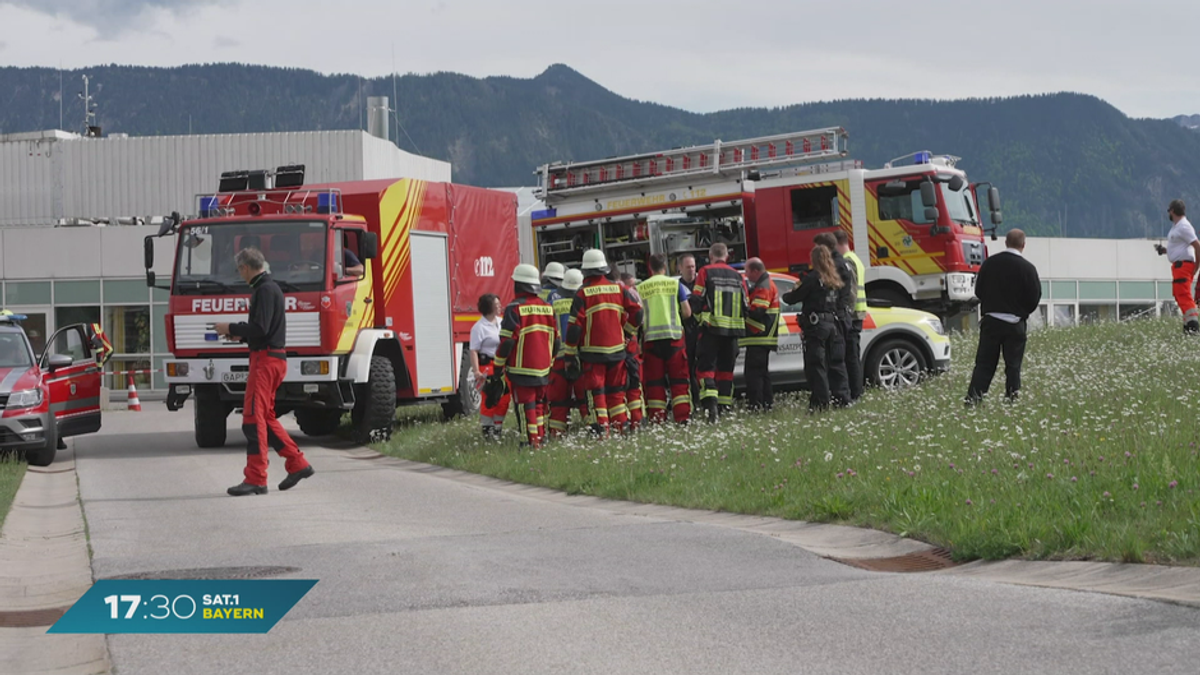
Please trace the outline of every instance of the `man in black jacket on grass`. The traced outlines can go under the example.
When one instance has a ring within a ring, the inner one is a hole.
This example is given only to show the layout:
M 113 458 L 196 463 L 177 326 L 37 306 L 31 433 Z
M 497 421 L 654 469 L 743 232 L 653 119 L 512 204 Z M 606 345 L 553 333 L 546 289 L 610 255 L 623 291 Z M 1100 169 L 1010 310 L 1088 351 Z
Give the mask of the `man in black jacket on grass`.
M 1012 229 L 1006 235 L 1006 250 L 988 258 L 981 267 L 975 283 L 975 294 L 980 299 L 982 315 L 979 340 L 974 370 L 966 397 L 966 405 L 976 405 L 988 391 L 1002 352 L 1005 360 L 1006 398 L 1010 401 L 1018 398 L 1020 386 L 1020 373 L 1027 337 L 1027 317 L 1037 309 L 1041 296 L 1041 283 L 1035 266 L 1022 256 L 1027 238 L 1022 230 Z

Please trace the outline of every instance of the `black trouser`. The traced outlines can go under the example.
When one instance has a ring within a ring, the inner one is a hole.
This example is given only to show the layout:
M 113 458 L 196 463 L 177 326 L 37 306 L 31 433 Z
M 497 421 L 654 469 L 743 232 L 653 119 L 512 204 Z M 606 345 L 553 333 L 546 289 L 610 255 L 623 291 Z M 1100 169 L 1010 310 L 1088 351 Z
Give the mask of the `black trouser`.
M 854 319 L 845 337 L 845 365 L 849 381 L 850 398 L 855 401 L 862 396 L 865 381 L 861 359 L 861 335 L 863 324 L 862 319 Z
M 684 337 L 692 404 L 693 413 L 700 406 L 700 391 L 699 380 L 696 373 L 697 352 L 700 330 L 693 318 L 684 322 Z
M 773 348 L 768 346 L 751 345 L 746 347 L 746 353 L 744 370 L 746 382 L 748 406 L 752 409 L 771 409 L 773 405 L 773 391 L 769 373 L 769 360 Z
M 828 350 L 827 357 L 829 361 L 829 380 L 830 394 L 833 404 L 840 406 L 844 406 L 850 403 L 852 399 L 850 380 L 846 362 L 846 343 L 849 330 L 849 324 L 838 317 L 833 319 L 836 334 L 833 349 Z
M 966 398 L 971 401 L 978 401 L 987 393 L 999 362 L 1001 352 L 1005 360 L 1006 397 L 1015 398 L 1020 388 L 1020 372 L 1027 339 L 1027 320 L 1021 320 L 1014 324 L 986 315 L 980 321 L 980 334 L 975 366 Z
M 810 389 L 809 409 L 822 409 L 828 407 L 832 396 L 848 395 L 848 392 L 831 391 L 831 386 L 839 382 L 844 384 L 847 378 L 844 361 L 844 341 L 833 315 L 821 315 L 817 323 L 811 323 L 810 315 L 804 314 L 803 338 L 806 379 Z
M 701 383 L 700 401 L 708 409 L 711 400 L 714 410 L 717 405 L 727 407 L 732 405 L 733 385 L 733 373 L 738 352 L 738 340 L 736 336 L 719 335 L 705 329 L 698 340 L 696 363 L 696 374 Z

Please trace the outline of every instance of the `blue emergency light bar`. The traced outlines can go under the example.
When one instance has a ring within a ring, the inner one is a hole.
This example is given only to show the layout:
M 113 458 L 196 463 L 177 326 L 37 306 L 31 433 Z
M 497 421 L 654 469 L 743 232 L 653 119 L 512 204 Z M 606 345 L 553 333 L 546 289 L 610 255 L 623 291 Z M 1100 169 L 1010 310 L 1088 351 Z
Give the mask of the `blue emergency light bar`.
M 928 151 L 921 151 L 914 154 L 914 164 L 927 164 L 931 163 L 932 157 L 931 153 Z
M 534 221 L 556 217 L 556 209 L 552 208 L 534 211 L 531 214 L 531 220 Z
M 8 311 L 0 312 L 0 322 L 17 322 L 27 320 L 29 316 L 22 314 L 16 314 Z
M 337 193 L 331 192 L 322 192 L 317 195 L 317 212 L 321 214 L 329 214 L 338 212 L 338 197 Z
M 199 214 L 201 218 L 206 218 L 215 217 L 220 214 L 219 201 L 217 197 L 213 196 L 201 196 L 199 202 Z

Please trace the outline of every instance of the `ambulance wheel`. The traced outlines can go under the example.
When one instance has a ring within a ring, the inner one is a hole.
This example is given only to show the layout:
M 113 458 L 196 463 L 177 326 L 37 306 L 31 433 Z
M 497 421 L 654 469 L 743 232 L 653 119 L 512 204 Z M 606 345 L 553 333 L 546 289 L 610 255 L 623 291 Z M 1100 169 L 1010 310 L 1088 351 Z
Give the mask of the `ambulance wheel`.
M 28 464 L 32 466 L 44 467 L 51 465 L 56 456 L 59 441 L 57 433 L 57 425 L 51 414 L 47 423 L 44 433 L 45 444 L 44 447 L 25 451 L 25 459 Z
M 917 384 L 928 369 L 927 362 L 923 353 L 916 345 L 906 339 L 890 339 L 871 349 L 865 362 L 865 370 L 868 381 L 875 385 L 889 390 L 905 388 Z
M 464 347 L 457 393 L 454 397 L 442 404 L 443 418 L 448 421 L 459 416 L 475 415 L 478 411 L 481 401 L 481 395 L 476 386 L 476 380 L 471 369 L 469 350 Z
M 868 299 L 882 301 L 889 303 L 891 307 L 904 308 L 911 308 L 913 304 L 912 298 L 905 293 L 895 288 L 887 287 L 872 290 L 868 290 Z
M 353 435 L 356 442 L 363 444 L 390 439 L 396 412 L 396 384 L 394 368 L 389 358 L 382 356 L 372 356 L 370 366 L 369 381 L 365 384 L 356 385 L 356 403 L 352 413 Z
M 200 385 L 194 387 L 195 397 L 193 405 L 195 442 L 199 448 L 214 448 L 223 447 L 226 442 L 226 420 L 230 411 L 226 404 L 221 401 L 217 385 Z
M 340 425 L 344 411 L 337 409 L 301 408 L 293 411 L 298 424 L 304 434 L 311 437 L 329 435 L 335 433 Z

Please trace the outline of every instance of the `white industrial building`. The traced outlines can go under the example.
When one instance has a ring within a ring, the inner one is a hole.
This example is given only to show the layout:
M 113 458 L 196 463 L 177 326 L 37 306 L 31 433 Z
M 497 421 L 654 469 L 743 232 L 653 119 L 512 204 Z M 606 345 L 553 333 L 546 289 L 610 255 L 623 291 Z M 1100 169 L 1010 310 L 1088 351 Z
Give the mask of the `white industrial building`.
M 39 347 L 56 328 L 83 321 L 103 323 L 116 348 L 106 385 L 113 390 L 124 390 L 127 371 L 134 371 L 139 390 L 165 390 L 159 369 L 168 356 L 164 332 L 167 292 L 146 288 L 142 258 L 142 239 L 158 229 L 126 223 L 149 222 L 171 212 L 196 213 L 195 195 L 215 191 L 220 172 L 305 164 L 307 183 L 402 177 L 451 181 L 450 164 L 404 152 L 382 137 L 355 130 L 321 132 L 89 138 L 60 131 L 0 135 L 0 305 L 30 316 L 25 327 Z M 1071 325 L 1078 322 L 1175 312 L 1168 265 L 1147 240 L 1115 240 L 1031 238 L 1025 251 L 1043 278 L 1043 304 L 1034 324 Z M 528 212 L 538 206 L 530 188 L 513 188 L 520 198 L 522 257 L 533 258 Z M 170 276 L 172 241 L 158 240 L 155 272 L 161 277 Z M 992 254 L 1003 248 L 1003 239 L 987 243 Z

